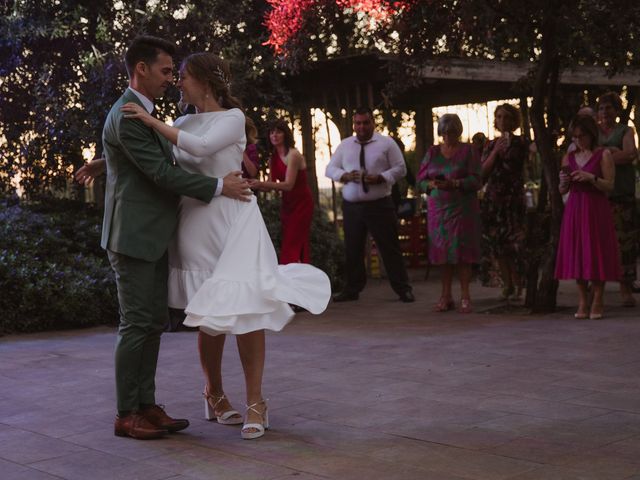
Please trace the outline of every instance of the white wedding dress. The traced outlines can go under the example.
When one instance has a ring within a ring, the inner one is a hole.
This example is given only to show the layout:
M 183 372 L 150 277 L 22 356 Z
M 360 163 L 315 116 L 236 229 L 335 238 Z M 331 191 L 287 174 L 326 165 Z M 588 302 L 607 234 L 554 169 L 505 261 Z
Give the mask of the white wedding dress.
M 169 307 L 186 310 L 185 326 L 199 327 L 204 332 L 213 335 L 225 333 L 242 334 L 262 329 L 279 331 L 290 321 L 294 314 L 289 304 L 299 305 L 315 315 L 326 309 L 330 296 L 330 283 L 326 274 L 313 266 L 305 264 L 278 265 L 277 256 L 255 198 L 246 203 L 218 195 L 209 204 L 187 197 L 181 197 L 178 227 L 169 251 Z M 246 141 L 244 115 L 238 108 L 225 111 L 186 115 L 177 119 L 174 124 L 180 131 L 177 145 L 173 151 L 179 165 L 187 171 L 220 178 L 235 170 L 240 170 Z

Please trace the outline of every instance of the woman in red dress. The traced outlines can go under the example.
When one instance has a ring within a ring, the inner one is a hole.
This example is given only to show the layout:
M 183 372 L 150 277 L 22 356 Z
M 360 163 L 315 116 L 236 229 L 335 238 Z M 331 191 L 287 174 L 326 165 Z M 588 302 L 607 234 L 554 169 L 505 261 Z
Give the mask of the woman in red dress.
M 277 190 L 282 192 L 281 215 L 282 236 L 280 256 L 279 260 L 280 264 L 297 263 L 310 263 L 310 231 L 314 205 L 312 195 L 307 181 L 306 162 L 301 153 L 293 147 L 294 141 L 292 132 L 285 120 L 279 119 L 272 124 L 269 130 L 269 137 L 272 153 L 270 161 L 270 170 L 271 180 L 262 182 L 256 181 L 251 182 L 252 188 L 264 191 Z

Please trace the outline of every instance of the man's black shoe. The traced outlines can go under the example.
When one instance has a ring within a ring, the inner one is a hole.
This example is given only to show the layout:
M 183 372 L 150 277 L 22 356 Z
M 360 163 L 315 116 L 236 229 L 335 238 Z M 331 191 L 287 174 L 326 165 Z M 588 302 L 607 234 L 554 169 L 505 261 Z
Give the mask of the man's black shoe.
M 342 292 L 333 296 L 333 301 L 336 302 L 356 301 L 359 297 L 359 294 L 357 293 Z
M 405 303 L 411 303 L 415 301 L 415 298 L 412 292 L 413 291 L 407 291 L 400 294 L 399 295 L 400 300 Z

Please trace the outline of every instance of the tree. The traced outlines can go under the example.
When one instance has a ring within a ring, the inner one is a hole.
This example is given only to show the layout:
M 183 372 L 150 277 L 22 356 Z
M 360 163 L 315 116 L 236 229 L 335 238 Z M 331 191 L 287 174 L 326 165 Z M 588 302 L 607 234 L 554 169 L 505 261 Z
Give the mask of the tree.
M 46 195 L 52 189 L 64 189 L 71 172 L 83 162 L 82 150 L 95 144 L 100 153 L 102 123 L 110 107 L 126 85 L 126 77 L 122 57 L 127 44 L 136 34 L 145 33 L 172 38 L 180 48 L 178 58 L 195 51 L 210 50 L 229 59 L 234 76 L 233 89 L 254 112 L 253 119 L 259 123 L 266 109 L 289 107 L 290 100 L 270 48 L 262 44 L 268 40 L 268 32 L 263 24 L 268 5 L 263 0 L 240 0 L 229 9 L 229 3 L 221 0 L 193 0 L 186 4 L 177 0 L 141 1 L 125 2 L 114 0 L 96 3 L 89 0 L 22 0 L 3 3 L 0 7 L 0 165 L 0 193 L 16 190 L 10 181 L 18 177 L 27 197 Z M 175 104 L 178 95 L 175 89 L 157 105 L 163 115 L 176 116 Z

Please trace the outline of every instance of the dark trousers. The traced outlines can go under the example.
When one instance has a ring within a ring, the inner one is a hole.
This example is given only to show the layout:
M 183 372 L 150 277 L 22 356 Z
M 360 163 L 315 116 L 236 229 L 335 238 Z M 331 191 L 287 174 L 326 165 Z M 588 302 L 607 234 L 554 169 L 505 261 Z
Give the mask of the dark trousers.
M 390 196 L 381 199 L 364 202 L 350 202 L 343 199 L 343 221 L 346 261 L 346 284 L 344 291 L 348 293 L 359 293 L 364 287 L 366 283 L 365 250 L 367 232 L 370 233 L 379 251 L 392 288 L 396 293 L 401 294 L 411 290 L 398 239 L 397 220 L 395 207 Z
M 109 260 L 115 273 L 120 311 L 120 320 L 115 350 L 115 368 L 117 403 L 117 409 L 121 412 L 137 410 L 142 404 L 155 404 L 155 378 L 161 335 L 168 321 L 168 300 L 167 296 L 168 258 L 166 253 L 157 261 L 151 262 L 108 251 Z

